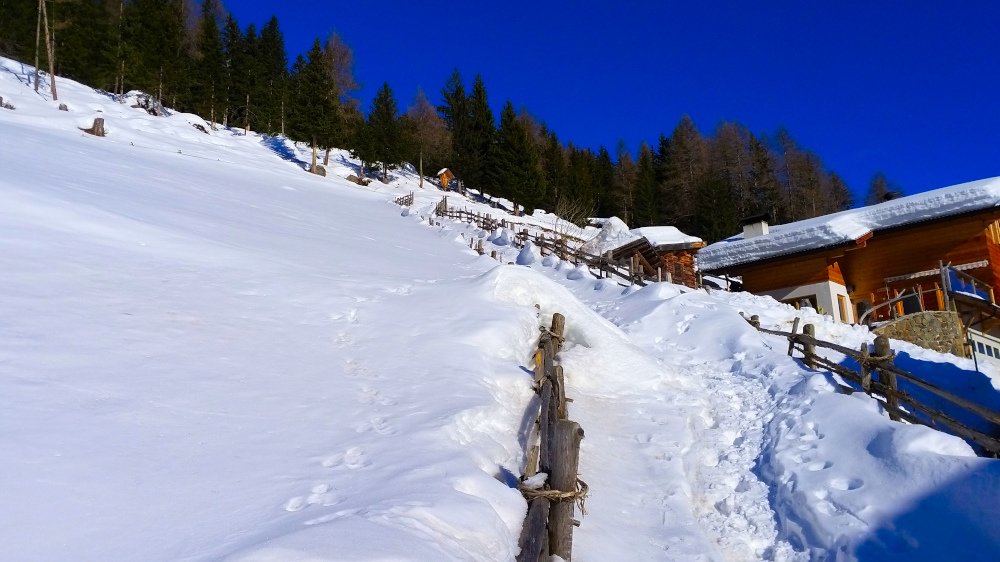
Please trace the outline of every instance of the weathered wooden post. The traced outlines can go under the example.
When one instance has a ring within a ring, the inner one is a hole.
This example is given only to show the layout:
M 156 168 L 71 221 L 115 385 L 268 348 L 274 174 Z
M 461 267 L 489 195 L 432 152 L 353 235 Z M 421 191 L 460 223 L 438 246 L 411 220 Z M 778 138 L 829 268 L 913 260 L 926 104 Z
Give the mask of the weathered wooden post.
M 494 250 L 492 251 L 491 252 L 491 258 L 496 260 L 497 258 L 497 252 L 498 251 Z
M 803 335 L 809 338 L 813 338 L 810 340 L 803 340 L 804 362 L 807 367 L 811 369 L 815 368 L 816 365 L 815 360 L 816 355 L 815 336 L 815 326 L 812 324 L 806 324 L 803 328 Z
M 755 328 L 759 329 L 761 324 L 760 323 L 760 319 L 759 315 L 752 315 L 750 318 L 750 324 Z
M 868 343 L 862 343 L 860 347 L 860 372 L 861 386 L 866 394 L 871 395 L 871 370 L 868 362 L 870 357 L 869 348 Z
M 879 381 L 885 388 L 887 407 L 888 412 L 891 420 L 898 421 L 901 419 L 898 414 L 899 404 L 898 400 L 896 374 L 880 366 L 885 364 L 892 365 L 892 351 L 890 345 L 889 338 L 883 335 L 878 335 L 875 340 L 875 354 L 879 362 L 880 368 L 878 369 Z
M 789 339 L 788 354 L 791 357 L 793 353 L 795 343 L 797 338 L 796 333 L 797 335 L 798 327 L 800 322 L 800 318 L 796 317 L 793 322 L 791 332 L 788 338 Z
M 566 321 L 564 315 L 557 313 L 553 313 L 552 322 L 550 332 L 555 336 L 554 347 L 556 354 L 562 349 L 562 340 Z
M 565 390 L 565 378 L 563 368 L 560 364 L 554 367 L 553 381 L 554 379 L 557 406 L 556 410 L 559 419 L 567 419 L 567 402 Z
M 556 423 L 553 456 L 557 459 L 550 474 L 550 482 L 553 489 L 565 492 L 576 492 L 580 442 L 585 435 L 578 423 L 567 420 L 560 420 Z M 551 505 L 549 517 L 549 547 L 550 553 L 567 561 L 571 561 L 572 547 L 572 529 L 574 521 L 575 502 L 570 498 Z
M 477 243 L 477 247 L 476 249 L 479 255 L 483 255 L 485 252 L 484 248 L 483 241 L 482 239 L 479 239 Z
M 521 549 L 517 557 L 517 562 L 536 562 L 549 559 L 547 555 L 549 538 L 546 529 L 546 524 L 549 518 L 550 506 L 550 501 L 542 497 L 538 497 L 531 500 L 519 542 Z

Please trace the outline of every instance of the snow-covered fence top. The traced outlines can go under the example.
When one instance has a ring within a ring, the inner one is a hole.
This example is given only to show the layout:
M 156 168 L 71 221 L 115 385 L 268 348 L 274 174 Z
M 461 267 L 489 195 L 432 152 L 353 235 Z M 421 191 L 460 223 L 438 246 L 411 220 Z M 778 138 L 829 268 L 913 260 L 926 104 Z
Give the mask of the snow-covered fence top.
M 762 328 L 756 315 L 746 320 L 760 332 L 786 337 L 789 342 L 788 355 L 798 348 L 803 354 L 803 360 L 808 368 L 822 367 L 842 377 L 857 386 L 838 385 L 841 391 L 848 394 L 861 390 L 881 403 L 892 420 L 929 426 L 964 438 L 990 456 L 1000 456 L 1000 412 L 957 395 L 894 365 L 895 354 L 890 347 L 888 338 L 880 335 L 876 338 L 874 350 L 870 350 L 867 344 L 863 344 L 858 351 L 815 338 L 814 327 L 810 324 L 805 325 L 802 333 L 797 333 L 799 319 L 795 319 L 790 333 Z M 857 367 L 837 363 L 816 353 L 817 346 L 843 354 Z M 896 378 L 904 381 L 901 386 Z

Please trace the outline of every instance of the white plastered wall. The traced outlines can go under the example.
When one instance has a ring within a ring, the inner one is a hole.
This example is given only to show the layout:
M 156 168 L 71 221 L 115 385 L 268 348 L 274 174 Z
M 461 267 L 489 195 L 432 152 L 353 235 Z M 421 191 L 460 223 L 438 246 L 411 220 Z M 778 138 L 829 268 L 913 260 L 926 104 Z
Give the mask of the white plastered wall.
M 797 287 L 789 287 L 781 289 L 763 292 L 761 294 L 766 295 L 781 301 L 785 301 L 797 298 L 803 298 L 815 295 L 818 306 L 822 308 L 825 313 L 830 315 L 839 321 L 849 323 L 853 322 L 854 311 L 847 290 L 845 286 L 831 281 L 825 281 Z M 841 318 L 838 295 L 842 295 L 847 303 L 846 309 L 847 317 Z

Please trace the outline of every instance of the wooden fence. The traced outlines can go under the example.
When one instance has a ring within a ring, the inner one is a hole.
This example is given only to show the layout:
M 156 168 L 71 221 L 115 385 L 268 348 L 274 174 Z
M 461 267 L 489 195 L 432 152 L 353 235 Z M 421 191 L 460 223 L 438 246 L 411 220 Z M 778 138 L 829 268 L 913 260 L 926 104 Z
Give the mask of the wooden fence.
M 582 250 L 578 246 L 586 241 L 579 238 L 539 226 L 532 226 L 537 232 L 532 233 L 521 225 L 504 220 L 495 218 L 488 214 L 477 213 L 459 209 L 448 209 L 446 196 L 435 208 L 435 215 L 473 224 L 484 230 L 491 231 L 501 227 L 507 228 L 515 233 L 511 243 L 516 247 L 521 248 L 529 241 L 539 248 L 543 256 L 547 253 L 578 265 L 585 264 L 597 279 L 617 277 L 629 283 L 644 286 L 649 283 L 665 280 L 661 271 L 654 276 L 647 275 L 637 256 L 632 256 L 627 266 L 618 263 L 611 259 L 611 251 L 604 255 L 591 254 Z M 475 241 L 470 241 L 470 248 L 484 254 L 483 242 L 480 240 L 477 245 Z M 516 226 L 522 226 L 521 230 L 517 230 Z M 491 256 L 496 258 L 495 251 Z
M 401 196 L 395 199 L 394 203 L 400 206 L 408 207 L 413 205 L 414 199 L 414 192 L 411 191 L 408 195 Z
M 543 329 L 535 356 L 534 387 L 539 396 L 538 413 L 527 443 L 527 460 L 520 488 L 529 505 L 519 542 L 520 550 L 517 562 L 531 562 L 549 560 L 551 556 L 558 556 L 567 561 L 571 560 L 573 527 L 580 524 L 575 518 L 575 508 L 579 504 L 582 513 L 588 487 L 578 476 L 580 444 L 584 434 L 579 424 L 567 419 L 567 399 L 562 367 L 554 364 L 555 356 L 561 349 L 565 324 L 564 316 L 557 313 L 553 315 L 551 329 Z M 526 485 L 541 472 L 548 476 L 543 485 Z
M 876 338 L 873 351 L 865 342 L 857 351 L 834 343 L 819 340 L 815 336 L 815 326 L 806 323 L 802 333 L 798 333 L 799 318 L 794 321 L 791 333 L 761 328 L 758 315 L 746 320 L 760 332 L 786 337 L 789 341 L 788 352 L 790 357 L 796 349 L 803 353 L 803 360 L 808 368 L 822 367 L 857 385 L 867 394 L 880 402 L 892 420 L 897 421 L 901 420 L 936 428 L 961 437 L 980 447 L 989 456 L 1000 457 L 1000 441 L 997 437 L 971 427 L 944 412 L 922 403 L 898 386 L 900 379 L 942 400 L 955 408 L 996 426 L 1000 428 L 1000 413 L 961 397 L 894 365 L 894 355 L 887 337 L 881 335 Z M 853 359 L 859 365 L 856 371 L 816 354 L 816 347 L 830 349 Z M 855 392 L 856 388 L 839 384 L 839 390 L 847 394 Z

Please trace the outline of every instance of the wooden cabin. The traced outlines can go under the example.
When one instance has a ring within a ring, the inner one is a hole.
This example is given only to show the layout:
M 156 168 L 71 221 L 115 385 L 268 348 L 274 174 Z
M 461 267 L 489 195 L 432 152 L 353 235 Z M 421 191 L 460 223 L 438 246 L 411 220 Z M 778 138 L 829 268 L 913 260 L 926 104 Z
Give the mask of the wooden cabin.
M 440 188 L 448 192 L 451 181 L 455 179 L 456 177 L 452 171 L 448 168 L 444 168 L 437 173 L 439 181 Z
M 935 190 L 870 206 L 770 228 L 762 216 L 746 220 L 743 233 L 704 248 L 698 255 L 699 267 L 706 273 L 741 277 L 744 290 L 796 305 L 807 303 L 843 322 L 856 323 L 868 310 L 870 320 L 881 320 L 901 314 L 929 310 L 943 310 L 948 297 L 942 289 L 942 262 L 980 281 L 982 289 L 1000 284 L 1000 177 Z M 984 306 L 994 306 L 991 289 L 985 292 Z
M 689 236 L 671 226 L 635 228 L 631 232 L 639 237 L 610 250 L 612 260 L 616 262 L 624 262 L 633 257 L 637 258 L 647 277 L 655 279 L 659 276 L 664 280 L 694 288 L 698 286 L 698 277 L 695 262 L 695 255 L 705 244 L 700 238 Z

